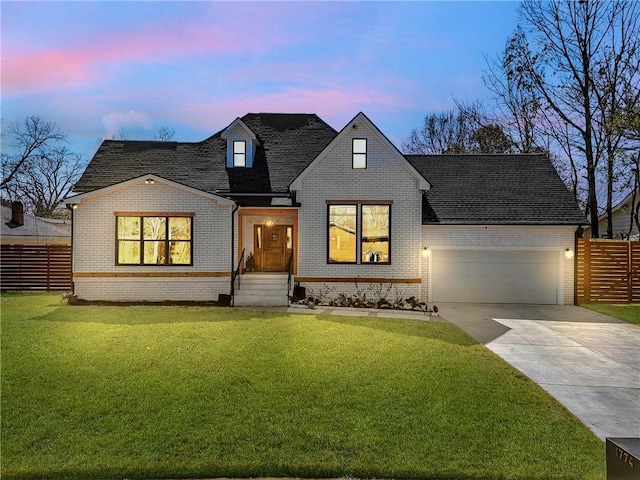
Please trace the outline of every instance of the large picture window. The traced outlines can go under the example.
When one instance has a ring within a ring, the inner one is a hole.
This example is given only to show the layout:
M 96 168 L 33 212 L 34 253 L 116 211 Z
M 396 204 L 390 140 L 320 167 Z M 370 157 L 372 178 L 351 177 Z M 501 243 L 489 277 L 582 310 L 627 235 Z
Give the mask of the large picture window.
M 117 223 L 116 232 L 117 244 L 116 263 L 120 265 L 192 265 L 192 216 L 142 216 L 117 216 Z
M 390 204 L 373 204 L 369 202 L 358 204 L 328 204 L 328 263 L 390 264 Z

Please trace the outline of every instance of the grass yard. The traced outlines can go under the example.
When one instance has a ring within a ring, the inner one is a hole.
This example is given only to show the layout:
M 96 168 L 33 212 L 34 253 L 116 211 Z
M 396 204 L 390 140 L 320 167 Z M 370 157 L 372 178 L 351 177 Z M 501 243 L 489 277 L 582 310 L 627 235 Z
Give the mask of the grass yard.
M 592 303 L 588 304 L 581 304 L 580 306 L 624 321 L 638 325 L 640 325 L 640 304 L 617 304 Z
M 269 313 L 210 307 L 142 306 L 68 306 L 54 294 L 6 294 L 1 296 L 2 414 L 1 475 L 2 479 L 51 479 L 257 477 L 270 476 L 508 480 L 605 479 L 604 444 L 541 389 L 453 325 L 431 322 Z

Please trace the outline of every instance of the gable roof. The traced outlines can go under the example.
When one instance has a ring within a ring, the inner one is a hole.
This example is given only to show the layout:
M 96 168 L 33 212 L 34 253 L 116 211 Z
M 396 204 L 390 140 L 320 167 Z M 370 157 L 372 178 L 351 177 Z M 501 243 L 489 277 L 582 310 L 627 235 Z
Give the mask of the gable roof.
M 75 192 L 84 193 L 126 181 L 144 174 L 152 174 L 209 193 L 229 194 L 286 192 L 290 183 L 330 142 L 337 135 L 335 130 L 314 114 L 290 114 L 255 113 L 246 115 L 240 119 L 244 126 L 254 133 L 259 143 L 252 168 L 226 168 L 227 143 L 222 136 L 228 127 L 203 141 L 195 143 L 177 142 L 106 140 L 101 145 L 74 188 Z M 237 118 L 231 125 L 239 123 Z
M 423 224 L 464 224 L 583 225 L 587 223 L 585 216 L 562 181 L 546 155 L 524 154 L 520 155 L 406 155 L 407 159 L 433 186 L 423 197 Z
M 234 205 L 235 203 L 227 198 L 207 192 L 202 191 L 189 186 L 172 181 L 153 174 L 145 174 L 135 178 L 99 189 L 65 198 L 65 204 L 69 205 L 77 205 L 90 198 L 107 193 L 111 193 L 121 189 L 140 184 L 162 184 L 213 200 L 220 205 Z
M 239 126 L 252 140 L 257 140 L 257 138 L 253 131 L 238 117 L 223 131 L 221 132 L 221 136 L 223 139 L 227 139 L 231 132 Z
M 321 162 L 326 155 L 341 139 L 348 132 L 348 128 L 358 122 L 362 122 L 377 136 L 380 141 L 397 160 L 407 168 L 414 177 L 418 180 L 419 190 L 428 190 L 430 187 L 429 183 L 400 152 L 394 145 L 363 112 L 359 112 L 351 121 L 347 122 L 345 126 L 312 162 L 308 164 L 304 170 L 299 173 L 291 183 L 290 188 L 293 192 L 302 189 L 302 182 L 317 163 Z

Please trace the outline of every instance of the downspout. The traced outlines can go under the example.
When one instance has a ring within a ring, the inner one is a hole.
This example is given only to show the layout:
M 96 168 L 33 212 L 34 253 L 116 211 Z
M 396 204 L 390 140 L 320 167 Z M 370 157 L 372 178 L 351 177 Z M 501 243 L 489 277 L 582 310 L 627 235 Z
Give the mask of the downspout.
M 579 225 L 575 233 L 574 238 L 574 258 L 573 256 L 574 264 L 574 268 L 573 297 L 573 305 L 579 305 L 578 298 L 578 256 L 579 238 L 583 238 L 583 229 L 582 225 Z
M 73 273 L 74 273 L 74 262 L 75 264 L 74 255 L 74 227 L 75 223 L 74 218 L 74 205 L 70 206 L 71 218 L 71 239 L 70 244 L 71 250 L 70 254 L 71 258 L 70 265 L 70 291 L 72 296 L 76 295 L 75 294 L 75 289 Z
M 233 275 L 235 271 L 235 257 L 234 253 L 235 237 L 234 232 L 235 234 L 235 214 L 240 207 L 236 203 L 232 211 L 231 218 L 231 270 L 230 268 L 231 275 L 231 283 L 233 281 Z M 230 282 L 230 295 L 232 294 L 233 286 Z

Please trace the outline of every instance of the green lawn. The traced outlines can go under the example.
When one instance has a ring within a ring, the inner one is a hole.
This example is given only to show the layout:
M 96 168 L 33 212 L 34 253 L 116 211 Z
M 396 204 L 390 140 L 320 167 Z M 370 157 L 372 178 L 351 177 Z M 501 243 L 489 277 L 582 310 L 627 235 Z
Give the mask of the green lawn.
M 536 385 L 452 325 L 432 322 L 268 313 L 210 307 L 144 306 L 69 306 L 52 294 L 6 294 L 1 297 L 2 412 L 1 475 L 2 479 L 255 477 L 268 476 L 512 480 L 605 479 L 604 444 Z
M 601 313 L 605 314 L 618 319 L 626 321 L 640 326 L 640 304 L 611 304 L 591 303 L 589 304 L 582 304 L 579 306 Z

